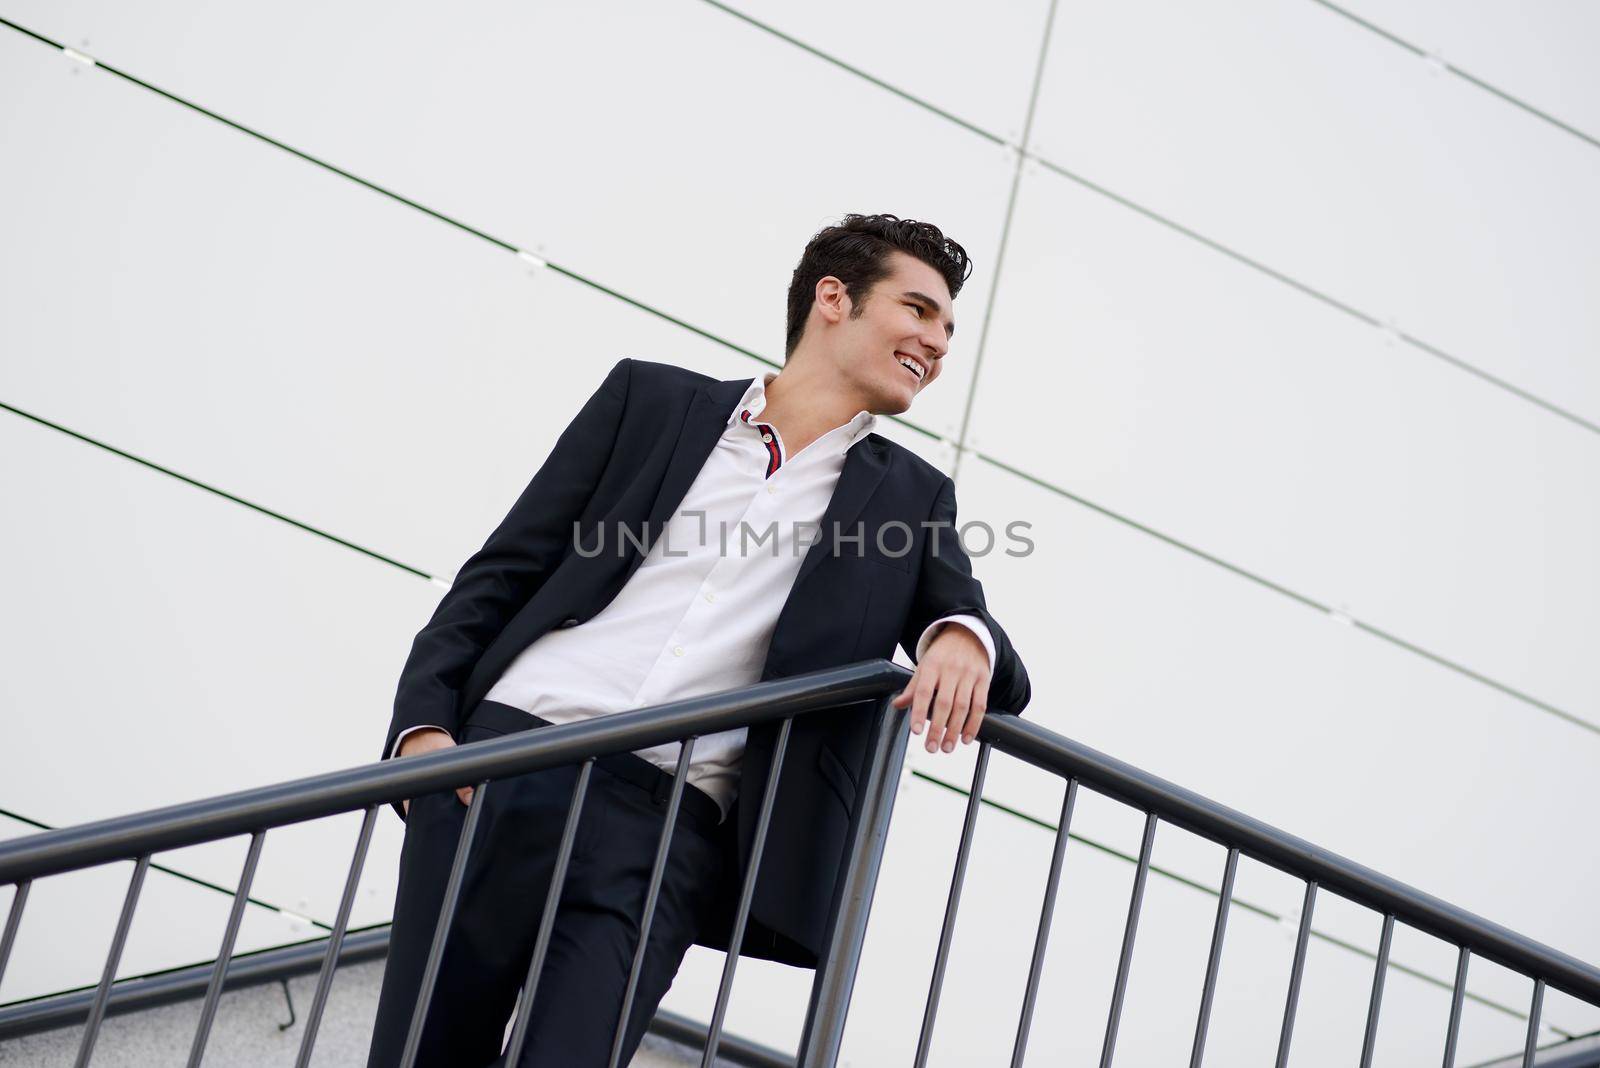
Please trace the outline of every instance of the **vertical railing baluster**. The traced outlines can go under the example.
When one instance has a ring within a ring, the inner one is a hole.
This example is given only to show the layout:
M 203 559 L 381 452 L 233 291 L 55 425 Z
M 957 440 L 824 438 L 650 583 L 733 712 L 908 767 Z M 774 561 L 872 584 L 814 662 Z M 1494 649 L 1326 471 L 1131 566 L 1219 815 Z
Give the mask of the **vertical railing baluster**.
M 1374 975 L 1360 1064 L 1360 1068 L 1370 1068 L 1374 1051 L 1383 990 L 1391 945 L 1395 918 L 1393 914 L 1386 914 L 1384 918 Z
M 1190 1068 L 1201 1068 L 1217 980 L 1219 975 L 1221 955 L 1240 852 L 1236 846 L 1228 851 L 1218 905 L 1202 997 L 1191 1056 Z
M 873 714 L 870 738 L 858 781 L 838 877 L 835 883 L 796 1058 L 796 1068 L 833 1068 L 838 1060 L 860 958 L 910 735 L 904 712 L 894 707 L 894 693 L 881 697 Z
M 991 747 L 989 743 L 983 741 L 980 745 L 968 800 L 937 951 L 914 1062 L 915 1068 L 924 1068 L 931 1048 L 931 1039 L 948 959 L 957 912 L 976 824 Z
M 1021 1068 L 1033 1015 L 1060 878 L 1078 784 L 1076 778 L 1067 780 L 1058 825 L 1055 844 L 1037 931 L 1011 1062 L 1012 1068 Z
M 1316 881 L 1307 881 L 1300 922 L 1276 1061 L 1276 1068 L 1286 1068 L 1312 922 L 1312 917 L 1317 889 Z
M 456 910 L 469 852 L 489 782 L 485 780 L 476 785 L 462 828 L 440 911 L 402 1055 L 401 1068 L 413 1068 L 418 1053 L 425 1020 L 430 1005 L 450 927 Z
M 295 1064 L 297 1068 L 308 1068 L 319 1026 L 331 989 L 331 985 L 376 821 L 378 806 L 369 804 L 366 808 L 335 921 L 323 959 L 313 1000 L 307 1018 Z
M 569 804 L 569 808 L 552 873 L 527 975 L 519 999 L 516 1020 L 503 1064 L 515 1066 L 519 1063 L 529 1027 L 532 1007 L 550 942 L 554 923 L 571 857 L 595 758 L 589 758 L 581 765 Z
M 609 1061 L 610 1068 L 619 1068 L 628 1023 L 639 977 L 642 969 L 654 913 L 674 831 L 676 820 L 696 738 L 690 737 L 682 742 L 666 813 L 640 924 L 638 941 L 624 994 Z
M 89 1063 L 105 1012 L 111 988 L 128 935 L 137 902 L 150 862 L 150 854 L 144 854 L 138 858 L 128 886 L 118 923 L 99 984 L 87 1020 L 75 1063 L 76 1068 L 85 1068 Z
M 1443 1068 L 1454 1068 L 1457 1042 L 1464 999 L 1470 952 L 1466 946 L 1459 947 L 1457 968 L 1453 987 L 1451 1007 L 1447 1030 Z
M 770 770 L 757 820 L 748 868 L 745 874 L 730 936 L 728 949 L 701 1062 L 701 1068 L 713 1068 L 740 950 L 759 870 L 793 722 L 792 718 L 782 722 L 772 755 Z
M 1134 882 L 1104 1040 L 1099 1064 L 1101 1068 L 1110 1068 L 1112 1060 L 1126 988 L 1131 968 L 1131 963 L 1144 890 L 1146 885 L 1157 825 L 1157 816 L 1151 811 L 1146 817 L 1139 859 Z
M 248 903 L 248 894 L 256 871 L 266 832 L 258 829 L 252 836 L 239 885 L 233 897 L 233 901 L 219 953 L 211 974 L 188 1061 L 188 1068 L 196 1068 L 200 1065 L 221 994 L 227 969 L 230 962 L 243 914 Z
M 31 885 L 31 879 L 15 884 L 15 892 L 10 907 L 4 932 L 0 936 L 0 982 L 3 982 L 6 967 L 17 936 L 23 911 Z
M 1523 1057 L 1523 1068 L 1533 1068 L 1535 1061 L 1536 1046 L 1541 1014 L 1545 984 L 1542 979 L 1535 979 Z

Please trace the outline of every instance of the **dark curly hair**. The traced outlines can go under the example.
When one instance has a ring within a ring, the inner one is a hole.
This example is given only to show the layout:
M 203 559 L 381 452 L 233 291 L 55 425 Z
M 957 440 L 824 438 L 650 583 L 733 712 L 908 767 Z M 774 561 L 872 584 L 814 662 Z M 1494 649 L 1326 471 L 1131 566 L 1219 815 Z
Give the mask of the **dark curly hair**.
M 808 241 L 792 277 L 788 293 L 785 358 L 795 352 L 815 298 L 816 285 L 824 276 L 838 277 L 852 300 L 851 319 L 859 316 L 873 287 L 890 272 L 889 253 L 899 249 L 941 272 L 953 300 L 970 274 L 973 266 L 963 247 L 947 237 L 935 225 L 885 214 L 868 215 L 846 214 L 839 225 L 822 228 Z

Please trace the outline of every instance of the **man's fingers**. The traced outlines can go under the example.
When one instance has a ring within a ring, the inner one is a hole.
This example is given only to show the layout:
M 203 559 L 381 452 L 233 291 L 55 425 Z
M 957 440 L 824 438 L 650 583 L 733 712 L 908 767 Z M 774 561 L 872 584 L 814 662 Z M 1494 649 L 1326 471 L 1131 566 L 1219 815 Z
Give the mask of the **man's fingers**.
M 891 703 L 900 709 L 910 705 L 910 727 L 913 734 L 922 734 L 927 731 L 926 748 L 928 752 L 953 751 L 958 738 L 970 739 L 977 729 L 972 710 L 975 705 L 981 708 L 985 686 L 981 676 L 959 674 L 952 668 L 941 673 L 937 664 L 924 664 Z
M 986 685 L 974 686 L 974 694 L 971 712 L 963 733 L 963 743 L 970 743 L 975 739 L 986 711 Z
M 911 714 L 912 728 L 914 732 L 920 734 L 930 726 L 928 722 L 931 703 L 934 697 L 932 684 L 924 674 L 916 680 L 916 689 L 914 694 Z
M 954 689 L 949 674 L 944 674 L 937 679 L 937 693 L 934 699 L 931 714 L 931 719 L 926 746 L 928 753 L 937 752 L 953 709 L 955 701 Z
M 944 741 L 942 745 L 947 754 L 955 750 L 955 745 L 962 737 L 962 733 L 966 728 L 966 721 L 971 718 L 973 701 L 973 684 L 970 679 L 963 678 L 959 683 L 955 684 L 955 708 L 950 713 L 950 722 L 944 731 Z
M 958 741 L 969 742 L 976 734 L 983 715 L 986 685 L 982 677 L 966 675 L 940 685 L 947 687 L 950 696 L 951 710 L 938 739 L 930 738 L 929 753 L 941 749 L 946 752 L 953 751 Z
M 903 690 L 893 698 L 891 704 L 897 708 L 904 708 L 913 701 L 915 693 L 914 689 L 918 679 L 914 676 Z M 922 725 L 916 714 L 914 708 L 911 717 L 912 721 L 911 726 L 914 733 L 920 733 Z
M 949 752 L 954 750 L 958 739 L 964 733 L 966 721 L 970 718 L 970 709 L 972 697 L 972 684 L 970 679 L 964 678 L 953 685 L 953 699 L 952 710 L 941 740 L 942 751 Z

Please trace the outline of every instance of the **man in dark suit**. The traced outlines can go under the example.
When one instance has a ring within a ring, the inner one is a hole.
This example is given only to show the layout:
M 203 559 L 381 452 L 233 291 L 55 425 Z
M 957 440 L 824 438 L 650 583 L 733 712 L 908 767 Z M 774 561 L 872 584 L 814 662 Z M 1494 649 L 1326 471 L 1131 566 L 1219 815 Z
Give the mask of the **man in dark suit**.
M 940 374 L 954 329 L 953 302 L 971 268 L 963 249 L 926 222 L 850 214 L 809 241 L 790 285 L 784 370 L 722 382 L 672 365 L 622 359 L 583 407 L 500 526 L 467 562 L 414 643 L 401 677 L 383 756 L 400 756 L 868 659 L 905 647 L 917 670 L 896 700 L 931 753 L 971 741 L 988 709 L 1019 714 L 1031 696 L 1027 675 L 1007 635 L 991 615 L 958 536 L 953 480 L 913 453 L 870 431 L 878 414 L 901 414 Z M 606 1065 L 637 940 L 644 893 L 679 745 L 598 761 L 580 817 L 579 833 L 531 1016 L 523 1065 Z M 483 1065 L 495 1057 L 527 966 L 577 769 L 558 768 L 491 783 L 420 1047 L 419 1065 Z M 725 950 L 778 728 L 770 724 L 697 739 L 621 1055 L 626 1065 L 690 943 Z M 815 966 L 867 744 L 867 706 L 857 703 L 795 719 L 741 953 L 801 966 Z M 416 798 L 396 808 L 408 822 L 389 950 L 369 1065 L 398 1062 L 471 787 Z

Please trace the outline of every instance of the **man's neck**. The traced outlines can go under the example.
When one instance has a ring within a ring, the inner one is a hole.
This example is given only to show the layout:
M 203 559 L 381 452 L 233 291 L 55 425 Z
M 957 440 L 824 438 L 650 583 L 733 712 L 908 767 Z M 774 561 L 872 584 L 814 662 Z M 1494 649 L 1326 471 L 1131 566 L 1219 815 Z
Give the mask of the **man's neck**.
M 848 422 L 864 408 L 860 399 L 839 390 L 839 380 L 830 370 L 816 371 L 806 364 L 793 362 L 793 358 L 765 388 L 765 406 L 759 420 L 776 426 L 789 455 L 796 454 L 827 432 Z

